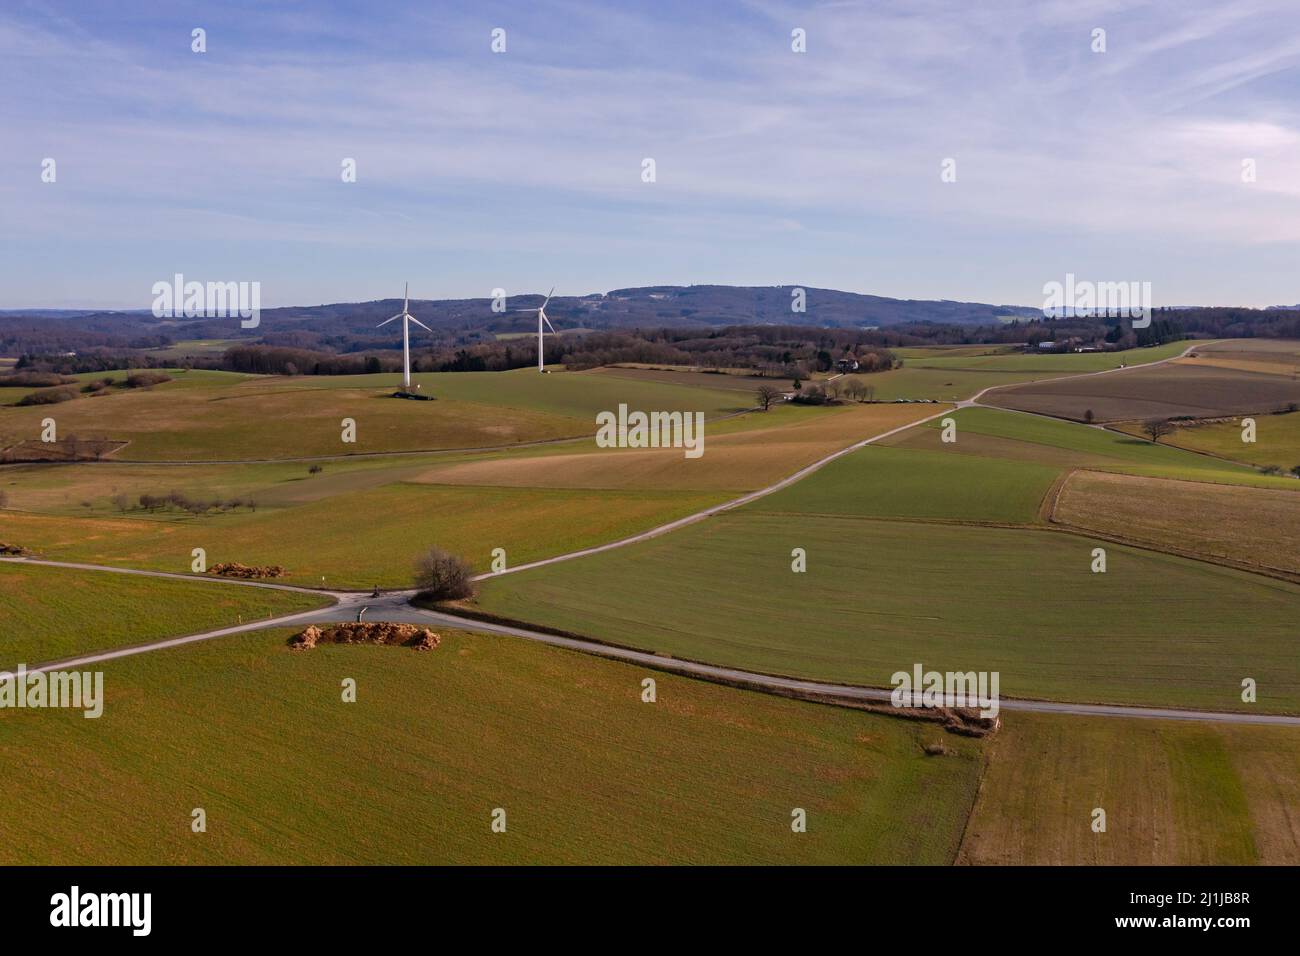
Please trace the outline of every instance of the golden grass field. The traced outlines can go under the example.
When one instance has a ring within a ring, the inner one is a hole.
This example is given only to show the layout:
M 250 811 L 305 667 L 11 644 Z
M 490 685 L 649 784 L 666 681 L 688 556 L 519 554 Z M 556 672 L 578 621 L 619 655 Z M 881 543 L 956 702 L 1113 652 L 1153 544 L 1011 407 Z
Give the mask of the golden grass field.
M 575 451 L 578 446 L 565 446 L 564 453 L 521 454 L 436 466 L 427 470 L 419 480 L 443 484 L 600 489 L 722 490 L 745 491 L 766 486 L 831 453 L 870 436 L 913 422 L 942 410 L 945 406 L 878 404 L 815 410 L 818 414 L 781 427 L 763 428 L 764 412 L 746 416 L 747 429 L 712 437 L 706 428 L 705 453 L 696 460 L 684 460 L 681 449 Z
M 1254 863 L 1292 865 L 1300 863 L 1300 774 L 1300 730 L 1293 728 L 1013 713 L 1004 715 L 1003 727 L 988 743 L 988 765 L 957 861 L 964 864 L 1095 865 L 1238 865 Z M 1106 833 L 1094 833 L 1091 827 L 1095 807 L 1106 811 Z
M 1177 360 L 1178 364 L 1209 366 L 1293 377 L 1300 376 L 1300 347 L 1296 342 L 1287 340 L 1241 339 L 1209 343 L 1202 347 L 1198 347 L 1193 354 Z
M 1250 568 L 1300 574 L 1300 485 L 1294 490 L 1279 490 L 1104 473 L 1081 470 L 1073 472 L 1061 487 L 1052 509 L 1052 520 L 1076 528 L 1097 532 L 1167 551 L 1200 555 Z

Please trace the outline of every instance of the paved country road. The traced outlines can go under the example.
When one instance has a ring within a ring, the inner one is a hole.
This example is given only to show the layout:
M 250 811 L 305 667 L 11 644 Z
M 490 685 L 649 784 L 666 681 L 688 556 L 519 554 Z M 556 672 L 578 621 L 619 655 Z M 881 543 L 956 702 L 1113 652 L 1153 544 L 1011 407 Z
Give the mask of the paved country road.
M 0 562 L 6 562 L 185 580 L 317 594 L 334 602 L 329 607 L 80 656 L 30 667 L 29 671 L 68 669 L 265 628 L 356 620 L 367 614 L 371 620 L 427 624 L 517 637 L 691 677 L 778 694 L 821 698 L 845 703 L 890 701 L 889 690 L 795 679 L 684 660 L 580 638 L 561 636 L 521 627 L 489 623 L 444 612 L 421 609 L 409 604 L 413 590 L 389 592 L 375 598 L 366 592 L 325 590 L 264 582 L 18 557 L 3 557 Z M 841 457 L 880 440 L 952 412 L 952 405 L 926 417 L 862 440 L 829 455 L 770 486 L 628 538 L 475 577 L 481 580 L 602 552 L 655 537 L 751 502 L 788 486 Z M 1186 710 L 1120 705 L 1080 704 L 1003 698 L 1000 705 L 1004 710 L 1078 715 L 1300 726 L 1300 716 Z M 993 386 L 955 404 L 956 408 L 975 406 L 985 393 L 1004 386 Z M 1110 369 L 1072 377 L 1115 373 L 1126 369 Z M 1150 367 L 1171 360 L 1165 359 L 1128 368 Z M 1186 349 L 1178 358 L 1205 344 L 1201 342 Z
M 334 600 L 332 606 L 131 646 L 122 647 L 27 667 L 28 672 L 71 669 L 226 636 L 277 627 L 325 624 L 364 619 L 419 624 L 515 637 L 685 676 L 763 692 L 849 704 L 890 702 L 890 691 L 885 689 L 790 678 L 669 657 L 649 652 L 509 625 L 486 622 L 446 612 L 422 609 L 409 604 L 413 591 L 387 592 L 378 597 L 358 592 L 320 591 L 273 584 L 110 567 L 19 558 L 4 558 L 0 561 L 189 580 L 315 593 Z M 1000 698 L 1002 710 L 1073 715 L 1300 726 L 1300 716 L 1188 710 L 1121 705 L 1088 704 Z

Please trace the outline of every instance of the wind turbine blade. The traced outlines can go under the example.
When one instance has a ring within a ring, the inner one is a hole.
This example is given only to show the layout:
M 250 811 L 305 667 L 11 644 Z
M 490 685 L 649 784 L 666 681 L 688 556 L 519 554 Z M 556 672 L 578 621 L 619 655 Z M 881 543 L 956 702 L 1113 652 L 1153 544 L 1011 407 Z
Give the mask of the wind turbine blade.
M 423 328 L 427 331 L 433 332 L 432 330 L 417 319 L 412 316 L 408 316 L 409 321 Z
M 540 312 L 540 313 L 546 324 L 550 329 L 552 333 L 558 334 L 550 321 L 548 317 L 546 317 L 544 312 Z
M 406 282 L 404 289 L 404 302 L 403 313 L 407 313 L 409 310 L 409 282 Z
M 398 318 L 402 318 L 402 314 L 398 314 L 387 319 L 380 323 L 376 328 L 381 327 Z
M 544 308 L 546 304 L 548 304 L 554 292 L 554 286 L 547 295 L 543 303 L 542 308 Z

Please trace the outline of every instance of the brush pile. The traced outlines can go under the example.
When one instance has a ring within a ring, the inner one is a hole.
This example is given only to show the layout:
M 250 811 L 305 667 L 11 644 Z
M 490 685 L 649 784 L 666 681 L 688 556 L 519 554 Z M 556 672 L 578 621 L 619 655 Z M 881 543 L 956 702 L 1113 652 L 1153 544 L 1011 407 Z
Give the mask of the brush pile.
M 248 566 L 235 562 L 229 563 L 219 563 L 209 568 L 209 573 L 235 578 L 250 579 L 279 578 L 285 576 L 286 572 L 282 566 Z
M 353 644 L 371 644 L 409 647 L 416 650 L 432 650 L 440 644 L 440 636 L 428 629 L 411 624 L 383 622 L 354 622 L 339 624 L 324 629 L 311 625 L 289 639 L 289 645 L 296 650 L 309 650 L 322 643 Z

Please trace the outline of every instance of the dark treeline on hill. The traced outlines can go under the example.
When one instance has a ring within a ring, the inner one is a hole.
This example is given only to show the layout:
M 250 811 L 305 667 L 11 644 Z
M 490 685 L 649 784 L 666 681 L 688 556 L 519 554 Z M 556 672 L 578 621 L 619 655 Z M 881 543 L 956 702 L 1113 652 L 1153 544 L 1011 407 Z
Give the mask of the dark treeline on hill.
M 790 286 L 750 287 L 702 285 L 631 288 L 574 296 L 557 295 L 548 306 L 548 315 L 557 328 L 600 330 L 778 324 L 835 328 L 881 327 L 919 321 L 971 325 L 993 324 L 1008 316 L 1031 317 L 1036 311 L 1026 307 L 937 300 L 906 300 L 825 289 Z M 243 330 L 234 318 L 157 318 L 148 312 L 61 312 L 50 310 L 0 313 L 0 354 L 49 353 L 96 348 L 125 349 L 159 347 L 188 339 L 232 339 L 341 353 L 388 348 L 400 342 L 401 328 L 375 326 L 402 309 L 399 298 L 365 302 L 262 309 L 259 328 Z M 536 317 L 513 310 L 535 308 L 543 300 L 539 294 L 516 294 L 496 304 L 492 298 L 411 301 L 412 314 L 434 330 L 435 344 L 466 344 L 503 333 L 535 330 Z
M 891 368 L 895 358 L 879 341 L 881 333 L 841 329 L 816 330 L 803 327 L 743 326 L 717 330 L 671 329 L 594 332 L 546 337 L 546 362 L 580 369 L 620 363 L 746 368 L 782 374 L 787 369 L 826 370 L 841 358 L 855 359 L 864 372 Z M 230 348 L 220 358 L 201 363 L 208 367 L 262 374 L 360 374 L 400 370 L 400 353 L 364 354 L 339 354 L 279 346 L 255 344 Z M 474 343 L 459 347 L 412 349 L 413 372 L 476 371 L 499 371 L 536 365 L 536 342 L 531 337 Z
M 845 357 L 857 360 L 864 371 L 889 367 L 888 350 L 906 346 L 978 344 L 1038 347 L 1123 349 L 1187 337 L 1253 337 L 1300 338 L 1300 308 L 1186 308 L 1157 310 L 1150 328 L 1133 330 L 1128 320 L 1086 316 L 1044 319 L 1039 311 L 1025 308 L 891 299 L 808 288 L 806 313 L 791 313 L 791 287 L 664 286 L 552 300 L 547 312 L 561 334 L 546 336 L 546 361 L 581 368 L 621 363 L 750 368 L 777 373 L 786 368 L 820 369 Z M 400 370 L 401 328 L 395 323 L 378 330 L 374 326 L 401 308 L 396 299 L 365 303 L 263 310 L 258 328 L 245 330 L 235 318 L 157 319 L 148 312 L 0 314 L 0 355 L 19 356 L 20 369 L 64 375 L 117 369 L 185 366 L 267 374 L 359 374 Z M 491 300 L 412 301 L 412 312 L 434 330 L 412 329 L 412 365 L 416 371 L 497 371 L 536 364 L 535 315 L 491 311 Z M 213 339 L 232 343 L 224 352 L 199 348 L 190 356 L 175 343 Z M 508 300 L 511 309 L 539 305 L 539 295 L 519 295 Z

